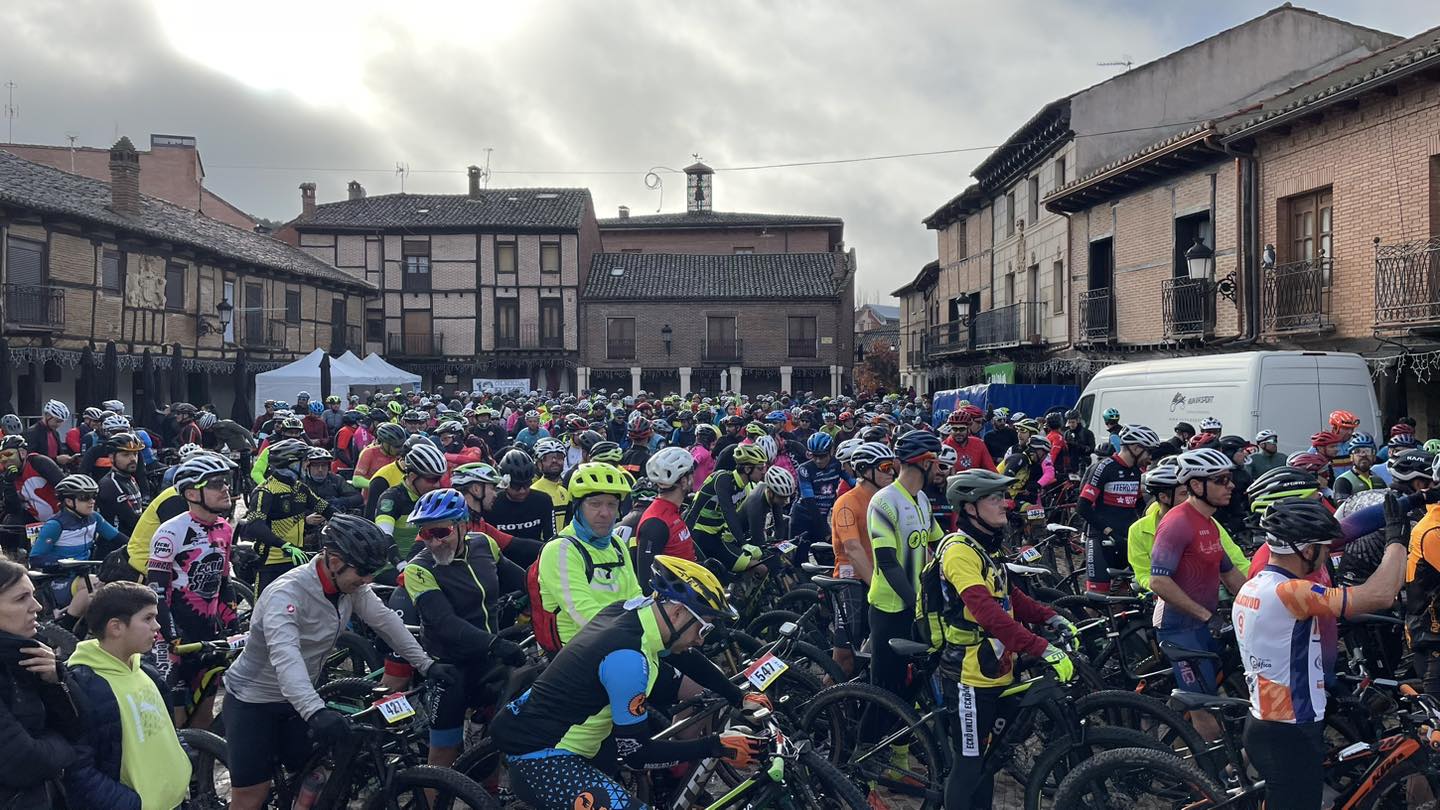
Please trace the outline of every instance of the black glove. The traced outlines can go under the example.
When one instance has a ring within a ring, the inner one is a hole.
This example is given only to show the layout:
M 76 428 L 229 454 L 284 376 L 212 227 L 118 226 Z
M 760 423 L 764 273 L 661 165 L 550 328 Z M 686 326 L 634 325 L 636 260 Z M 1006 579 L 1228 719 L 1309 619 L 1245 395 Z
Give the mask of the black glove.
M 1385 520 L 1385 539 L 1387 545 L 1399 545 L 1408 549 L 1409 541 L 1409 519 L 1395 492 L 1391 490 L 1385 493 L 1383 504 L 1383 508 Z
M 454 687 L 463 682 L 463 671 L 455 665 L 436 662 L 424 673 L 425 677 L 445 687 Z
M 344 740 L 349 735 L 350 729 L 349 722 L 346 717 L 336 710 L 325 708 L 314 713 L 308 718 L 307 723 L 313 736 L 317 742 L 326 745 L 334 745 Z
M 1219 639 L 1224 638 L 1227 629 L 1225 617 L 1217 611 L 1213 612 L 1208 621 L 1208 628 L 1213 638 Z
M 523 665 L 527 659 L 524 649 L 520 645 L 497 636 L 492 642 L 489 650 L 491 657 L 509 666 L 516 667 Z

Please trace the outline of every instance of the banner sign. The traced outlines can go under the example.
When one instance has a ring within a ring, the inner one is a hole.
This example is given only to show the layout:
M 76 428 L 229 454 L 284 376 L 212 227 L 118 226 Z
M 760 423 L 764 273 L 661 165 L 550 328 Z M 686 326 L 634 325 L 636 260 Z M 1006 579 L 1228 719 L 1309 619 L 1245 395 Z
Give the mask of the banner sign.
M 473 378 L 471 391 L 486 393 L 494 393 L 505 394 L 510 393 L 525 394 L 534 389 L 531 380 L 524 378 L 514 379 Z

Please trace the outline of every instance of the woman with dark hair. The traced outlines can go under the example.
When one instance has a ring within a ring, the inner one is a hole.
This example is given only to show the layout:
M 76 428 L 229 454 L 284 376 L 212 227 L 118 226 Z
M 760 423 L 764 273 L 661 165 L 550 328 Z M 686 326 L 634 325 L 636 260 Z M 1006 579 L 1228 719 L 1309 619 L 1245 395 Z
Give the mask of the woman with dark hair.
M 6 741 L 7 761 L 16 766 L 0 768 L 0 808 L 42 809 L 63 806 L 57 786 L 63 770 L 76 760 L 76 743 L 82 739 L 83 730 L 78 709 L 72 698 L 74 684 L 53 650 L 36 639 L 40 607 L 24 566 L 0 556 L 0 738 Z

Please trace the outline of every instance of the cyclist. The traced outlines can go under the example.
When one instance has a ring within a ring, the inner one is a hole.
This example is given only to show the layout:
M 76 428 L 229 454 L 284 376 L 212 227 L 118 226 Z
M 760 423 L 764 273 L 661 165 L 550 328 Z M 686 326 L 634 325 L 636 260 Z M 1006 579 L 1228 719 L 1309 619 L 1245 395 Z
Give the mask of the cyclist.
M 263 484 L 268 470 L 270 447 L 279 442 L 288 439 L 296 440 L 308 446 L 308 442 L 305 437 L 304 428 L 299 418 L 287 414 L 279 420 L 275 434 L 270 436 L 265 446 L 261 448 L 250 471 L 251 478 L 255 483 L 257 487 Z
M 1070 409 L 1064 414 L 1065 428 L 1062 434 L 1067 450 L 1068 460 L 1065 467 L 1069 473 L 1082 473 L 1088 469 L 1095 451 L 1095 437 L 1092 431 L 1082 423 L 1079 411 Z
M 1151 453 L 1160 443 L 1158 435 L 1146 425 L 1124 425 L 1111 434 L 1119 444 L 1119 450 L 1110 457 L 1102 459 L 1090 468 L 1078 497 L 1076 512 L 1087 524 L 1086 561 L 1087 590 L 1109 593 L 1111 578 L 1108 570 L 1123 568 L 1126 561 L 1125 540 L 1129 527 L 1140 515 L 1140 470 L 1148 461 Z
M 60 502 L 60 511 L 42 524 L 30 552 L 30 565 L 42 569 L 64 560 L 100 560 L 112 550 L 124 546 L 129 540 L 95 510 L 99 487 L 89 476 L 75 474 L 66 476 L 54 487 Z M 66 610 L 61 624 L 69 629 L 84 616 L 93 588 L 99 584 L 93 576 L 86 575 L 88 583 L 73 575 L 51 580 L 50 585 L 55 605 Z
M 229 492 L 236 466 L 225 457 L 209 452 L 195 455 L 178 466 L 174 485 L 187 511 L 161 524 L 150 539 L 145 582 L 158 595 L 160 631 L 151 658 L 170 686 L 193 685 L 205 670 L 203 656 L 174 657 L 169 647 L 175 643 L 212 640 L 239 631 L 236 599 L 231 582 L 230 560 L 233 534 L 228 518 L 234 506 Z M 214 695 L 210 695 L 198 705 L 189 720 L 192 726 L 204 729 L 210 724 Z M 177 724 L 184 719 L 184 705 L 175 708 Z
M 81 473 L 98 479 L 108 472 L 111 452 L 108 439 L 113 434 L 130 430 L 129 422 L 124 416 L 112 415 L 99 420 L 96 425 L 96 429 L 90 432 L 85 439 L 91 443 L 81 456 L 78 467 Z
M 23 433 L 29 452 L 47 457 L 61 467 L 67 467 L 75 458 L 77 454 L 71 452 L 57 431 L 71 418 L 69 407 L 52 398 L 44 404 L 40 419 Z
M 1269 470 L 1285 464 L 1285 456 L 1278 451 L 1278 435 L 1274 430 L 1262 429 L 1254 436 L 1255 451 L 1251 453 L 1245 464 L 1245 468 L 1252 481 Z
M 695 440 L 689 451 L 694 459 L 695 465 L 693 487 L 696 491 L 715 469 L 715 458 L 712 450 L 719 436 L 719 431 L 713 424 L 701 423 L 696 426 L 695 433 Z
M 128 536 L 133 533 L 146 505 L 136 474 L 139 466 L 139 458 L 144 446 L 133 433 L 117 432 L 109 437 L 106 443 L 110 456 L 110 469 L 99 481 L 98 509 L 105 519 Z
M 835 443 L 829 435 L 818 431 L 807 437 L 806 446 L 810 459 L 800 465 L 796 473 L 798 495 L 790 515 L 790 535 L 807 540 L 799 556 L 806 557 L 809 542 L 829 542 L 829 518 L 842 482 L 854 483 L 853 477 L 845 471 L 833 452 Z
M 980 409 L 970 405 L 965 405 L 952 412 L 947 419 L 947 424 L 950 428 L 950 435 L 943 442 L 955 449 L 957 458 L 955 468 L 959 470 L 979 468 L 995 471 L 996 464 L 984 441 L 971 434 L 971 426 L 984 415 Z
M 508 478 L 508 485 L 492 509 L 487 512 L 488 517 L 502 531 L 543 542 L 556 535 L 556 510 L 549 496 L 533 486 L 537 471 L 535 461 L 527 450 L 517 446 L 506 452 L 497 465 L 498 473 Z
M 59 502 L 54 489 L 64 475 L 53 459 L 42 454 L 28 452 L 27 440 L 22 436 L 11 434 L 0 438 L 0 524 L 8 528 L 0 532 L 0 546 L 12 553 L 27 548 L 23 528 L 28 524 L 48 520 L 59 511 Z
M 1056 471 L 1052 462 L 1052 446 L 1045 436 L 1036 435 L 1030 437 L 1026 447 L 1017 446 L 1001 463 L 999 473 L 1011 478 L 1013 482 L 1009 488 L 1010 505 L 1017 510 L 1020 517 L 1028 519 L 1027 510 L 1040 506 L 1042 490 L 1056 482 Z
M 1102 415 L 1102 420 L 1108 435 L 1106 439 L 1111 446 L 1111 454 L 1119 453 L 1123 448 L 1119 435 L 1122 429 L 1120 421 L 1120 412 L 1113 407 L 1105 410 Z M 1097 453 L 1101 451 L 1097 447 Z
M 1349 469 L 1338 473 L 1335 479 L 1333 489 L 1336 502 L 1342 502 L 1357 492 L 1385 488 L 1385 483 L 1373 470 L 1376 458 L 1376 446 L 1372 436 L 1362 432 L 1354 432 L 1348 441 Z
M 485 681 L 495 663 L 519 667 L 527 660 L 522 647 L 497 635 L 493 607 L 502 586 L 508 591 L 523 589 L 525 574 L 517 565 L 504 559 L 495 540 L 481 533 L 467 534 L 469 511 L 465 498 L 454 489 L 437 489 L 423 495 L 408 517 L 409 524 L 418 528 L 418 539 L 423 545 L 403 571 L 404 588 L 423 626 L 427 648 L 440 659 L 462 669 L 464 676 L 460 683 L 444 688 L 436 702 L 430 728 L 428 764 L 448 768 L 459 755 L 466 709 L 483 707 L 485 700 Z
M 400 483 L 387 489 L 376 501 L 374 522 L 384 534 L 393 538 L 401 559 L 409 558 L 417 530 L 408 524 L 408 517 L 419 498 L 428 492 L 441 487 L 446 471 L 444 457 L 434 445 L 423 439 L 417 441 L 407 452 L 404 458 L 405 474 Z
M 570 501 L 567 489 L 562 481 L 562 475 L 566 465 L 567 449 L 565 443 L 557 439 L 548 438 L 537 441 L 534 448 L 539 473 L 539 477 L 535 479 L 532 489 L 547 496 L 551 502 L 553 513 L 554 531 L 562 530 L 568 522 L 568 513 Z
M 765 451 L 755 444 L 733 444 L 734 470 L 718 469 L 702 484 L 685 518 L 697 545 L 705 556 L 715 558 L 729 571 L 736 573 L 743 572 L 755 563 L 755 559 L 740 548 L 738 538 L 746 536 L 746 529 L 739 508 L 753 487 L 764 475 L 767 462 Z
M 334 509 L 319 498 L 301 478 L 301 469 L 311 448 L 302 440 L 283 439 L 269 448 L 267 473 L 261 486 L 254 491 L 254 509 L 247 513 L 241 536 L 255 542 L 257 551 L 262 557 L 255 587 L 257 593 L 261 592 L 275 579 L 294 566 L 305 564 L 310 559 L 305 550 L 305 532 L 307 525 L 319 527 Z
M 790 503 L 796 492 L 796 484 L 794 476 L 782 467 L 772 466 L 767 469 L 762 481 L 756 485 L 741 506 L 742 519 L 746 529 L 745 536 L 741 538 L 742 551 L 753 559 L 762 556 L 765 549 L 769 547 L 771 537 L 777 542 L 787 542 L 791 536 L 789 523 L 786 516 Z
M 226 672 L 224 706 L 232 793 L 231 810 L 257 810 L 265 805 L 277 760 L 299 769 L 311 753 L 310 739 L 329 746 L 348 738 L 349 722 L 339 711 L 328 708 L 313 687 L 338 633 L 349 624 L 352 614 L 371 628 L 389 647 L 431 679 L 445 686 L 458 683 L 461 674 L 452 666 L 432 661 L 405 627 L 401 618 L 385 606 L 370 586 L 377 572 L 392 563 L 393 541 L 374 524 L 358 516 L 335 515 L 322 530 L 321 549 L 313 561 L 283 574 L 256 602 L 245 647 Z
M 694 543 L 681 511 L 686 496 L 691 492 L 696 466 L 695 459 L 688 450 L 677 446 L 664 448 L 652 456 L 647 463 L 647 477 L 657 490 L 657 495 L 642 514 L 637 525 L 633 543 L 636 549 L 636 571 L 650 570 L 654 558 L 660 554 L 696 561 L 697 555 Z
M 486 445 L 491 457 L 498 455 L 508 442 L 508 437 L 503 427 L 493 420 L 498 414 L 491 408 L 487 406 L 480 406 L 475 410 L 474 423 L 470 429 L 470 434 L 481 439 Z
M 552 435 L 548 430 L 541 426 L 539 412 L 535 410 L 530 410 L 524 413 L 524 427 L 517 432 L 514 440 L 516 444 L 529 450 L 542 438 L 548 438 Z
M 403 445 L 407 435 L 402 427 L 388 422 L 378 424 L 375 430 L 375 443 L 360 451 L 350 482 L 368 496 L 369 480 L 379 469 L 398 460 L 403 450 Z
M 1353 436 L 1360 426 L 1360 419 L 1353 413 L 1346 410 L 1341 409 L 1330 412 L 1328 420 L 1329 431 L 1339 439 L 1332 462 L 1338 475 L 1346 471 L 1351 466 L 1350 451 Z
M 1018 708 L 1020 696 L 1002 696 L 1015 679 L 1015 657 L 1022 653 L 1041 658 L 1062 682 L 1071 680 L 1074 666 L 1065 652 L 1020 624 L 1048 624 L 1055 630 L 1073 635 L 1077 629 L 1067 620 L 1009 583 L 1002 543 L 1007 520 L 1005 499 L 1013 478 L 986 470 L 973 469 L 960 472 L 947 480 L 946 495 L 956 513 L 960 530 L 943 537 L 933 559 L 925 568 L 920 579 L 920 614 L 928 630 L 931 650 L 939 654 L 946 699 L 958 708 L 959 722 L 952 724 L 951 741 L 953 762 L 945 787 L 945 807 L 986 809 L 992 806 L 993 776 L 983 771 L 987 740 Z
M 497 746 L 507 757 L 510 786 L 522 801 L 536 810 L 600 809 L 627 810 L 646 806 L 634 800 L 617 780 L 619 759 L 636 768 L 656 768 L 708 758 L 723 758 L 736 768 L 747 768 L 759 754 L 754 739 L 737 734 L 709 735 L 687 740 L 654 740 L 649 729 L 649 705 L 657 687 L 662 660 L 738 705 L 769 706 L 761 695 L 741 695 L 707 659 L 693 652 L 719 623 L 737 618 L 714 574 L 692 561 L 661 555 L 655 558 L 650 579 L 651 596 L 605 606 L 560 652 L 529 690 L 498 713 L 490 729 Z M 605 745 L 613 737 L 613 750 Z
M 346 480 L 332 471 L 336 458 L 332 452 L 323 447 L 313 447 L 307 452 L 304 463 L 303 479 L 305 484 L 316 496 L 330 505 L 333 510 L 344 512 L 357 512 L 363 507 L 363 495 Z
M 150 552 L 150 542 L 159 526 L 171 519 L 186 512 L 186 501 L 171 483 L 147 504 L 130 536 L 127 552 L 127 561 L 131 569 L 124 578 L 139 582 L 144 582 Z M 190 459 L 206 451 L 197 448 L 180 454 L 180 464 L 171 471 L 176 471 Z
M 1142 476 L 1142 485 L 1152 501 L 1143 516 L 1133 523 L 1127 533 L 1127 556 L 1137 587 L 1149 591 L 1152 552 L 1158 523 L 1182 498 L 1178 456 L 1170 456 L 1152 465 Z M 1251 566 L 1243 551 L 1221 526 L 1220 543 L 1226 555 L 1235 566 L 1248 576 Z
M 1284 499 L 1271 506 L 1259 522 L 1272 556 L 1269 564 L 1238 591 L 1233 611 L 1236 635 L 1252 705 L 1242 741 L 1251 763 L 1267 784 L 1267 806 L 1318 810 L 1322 805 L 1324 766 L 1329 747 L 1324 737 L 1324 719 L 1328 696 L 1324 685 L 1334 676 L 1335 638 L 1321 633 L 1317 622 L 1323 618 L 1337 619 L 1386 609 L 1393 603 L 1401 584 L 1407 540 L 1405 512 L 1393 494 L 1384 502 L 1387 547 L 1380 568 L 1363 584 L 1351 587 L 1323 587 L 1306 579 L 1325 563 L 1328 544 L 1341 536 L 1340 525 L 1323 504 L 1311 499 Z
M 1440 696 L 1440 503 L 1427 506 L 1425 515 L 1410 532 L 1405 573 L 1405 605 L 1407 638 L 1415 657 L 1415 667 L 1423 682 L 1425 694 Z M 1436 456 L 1430 475 L 1432 482 L 1440 469 L 1440 456 Z M 1400 456 L 1405 459 L 1420 452 Z
M 893 449 L 898 466 L 896 480 L 873 495 L 867 508 L 867 524 L 873 555 L 873 573 L 868 593 L 871 640 L 871 681 L 900 695 L 905 691 L 907 661 L 890 649 L 889 640 L 893 638 L 909 639 L 914 616 L 920 573 L 932 543 L 943 537 L 923 490 L 937 468 L 940 440 L 926 431 L 913 430 L 897 438 Z
M 526 567 L 535 561 L 543 544 L 528 538 L 517 538 L 493 526 L 484 515 L 492 507 L 507 482 L 489 463 L 479 462 L 458 467 L 451 475 L 451 486 L 465 496 L 470 512 L 468 531 L 482 533 L 495 540 L 504 555 L 518 566 Z

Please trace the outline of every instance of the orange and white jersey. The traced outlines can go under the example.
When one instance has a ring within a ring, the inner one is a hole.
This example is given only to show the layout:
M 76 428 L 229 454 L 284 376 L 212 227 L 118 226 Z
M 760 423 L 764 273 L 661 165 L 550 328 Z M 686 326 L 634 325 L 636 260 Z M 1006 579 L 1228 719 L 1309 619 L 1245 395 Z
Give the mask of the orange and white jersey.
M 1243 586 L 1235 600 L 1232 616 L 1252 702 L 1252 715 L 1261 720 L 1306 724 L 1323 719 L 1326 706 L 1326 667 L 1335 660 L 1334 637 L 1322 632 L 1318 616 L 1344 617 L 1348 599 L 1347 589 L 1327 587 L 1305 580 L 1273 565 L 1258 573 Z

